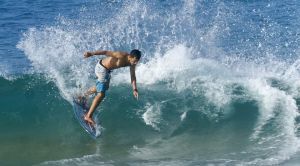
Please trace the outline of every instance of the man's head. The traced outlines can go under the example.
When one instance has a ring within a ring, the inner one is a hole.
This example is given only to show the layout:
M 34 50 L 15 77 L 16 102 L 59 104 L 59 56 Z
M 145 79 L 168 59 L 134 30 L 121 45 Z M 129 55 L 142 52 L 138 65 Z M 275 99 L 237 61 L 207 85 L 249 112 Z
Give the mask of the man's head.
M 130 52 L 130 56 L 129 60 L 131 65 L 136 65 L 140 59 L 141 55 L 141 51 L 140 51 L 136 49 L 135 49 Z

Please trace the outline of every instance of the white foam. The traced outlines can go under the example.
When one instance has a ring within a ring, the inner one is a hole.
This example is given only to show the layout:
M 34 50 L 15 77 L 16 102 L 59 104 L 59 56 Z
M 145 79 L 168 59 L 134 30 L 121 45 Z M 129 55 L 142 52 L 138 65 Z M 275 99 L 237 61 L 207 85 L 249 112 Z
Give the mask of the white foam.
M 140 64 L 137 68 L 139 69 L 136 72 L 136 73 L 139 83 L 145 84 L 147 85 L 156 83 L 161 81 L 168 80 L 173 77 L 176 77 L 180 72 L 185 71 L 188 67 L 188 66 L 191 61 L 189 57 L 191 54 L 188 49 L 189 48 L 182 46 L 184 45 L 178 45 L 173 48 L 169 50 L 163 56 L 157 52 L 151 60 L 144 64 Z M 122 83 L 124 80 L 129 81 L 128 73 L 119 73 L 119 74 L 115 76 L 118 83 Z
M 82 166 L 97 165 L 113 165 L 108 162 L 103 162 L 98 160 L 101 158 L 101 155 L 97 154 L 92 154 L 94 155 L 85 155 L 81 157 L 77 158 L 64 159 L 60 160 L 52 161 L 48 161 L 38 164 L 40 166 L 71 166 L 78 165 Z
M 160 107 L 157 103 L 152 105 L 149 103 L 147 103 L 145 107 L 145 111 L 146 110 L 143 114 L 142 117 L 146 125 L 148 125 L 152 127 L 156 130 L 160 131 L 159 124 L 160 124 L 161 116 L 161 112 Z
M 254 79 L 253 80 L 249 80 L 249 88 L 250 92 L 252 91 L 254 97 L 258 99 L 256 100 L 259 101 L 260 107 L 260 115 L 257 123 L 255 129 L 255 131 L 252 136 L 253 139 L 258 138 L 259 132 L 260 134 L 261 129 L 268 121 L 270 119 L 274 116 L 274 111 L 278 100 L 276 91 L 274 88 L 270 87 L 266 81 L 267 80 Z
M 186 111 L 182 113 L 180 117 L 181 121 L 183 121 L 186 117 L 187 112 Z
M 206 89 L 204 92 L 208 100 L 216 105 L 220 107 L 230 102 L 230 98 L 227 93 L 226 88 L 227 83 L 230 82 L 230 71 L 226 72 L 227 69 L 225 68 L 216 61 L 211 60 L 203 58 L 192 59 L 192 50 L 185 46 L 180 44 L 175 46 L 169 50 L 163 55 L 156 53 L 155 56 L 146 63 L 140 64 L 139 65 L 136 72 L 138 83 L 145 86 L 159 83 L 164 82 L 168 84 L 170 88 L 176 91 L 181 92 L 187 89 L 193 89 L 194 95 L 199 95 L 197 89 L 201 87 Z M 128 77 L 128 70 L 123 72 L 117 73 L 114 77 L 114 84 L 118 84 L 126 82 L 130 82 L 130 77 Z
M 227 88 L 236 83 L 245 87 L 253 98 L 259 103 L 259 117 L 251 137 L 251 139 L 264 139 L 268 144 L 272 141 L 276 140 L 280 144 L 274 144 L 277 151 L 265 159 L 256 159 L 250 163 L 278 164 L 288 159 L 299 150 L 299 140 L 296 134 L 296 127 L 295 120 L 299 115 L 295 97 L 295 92 L 285 91 L 271 85 L 269 80 L 275 78 L 281 80 L 293 87 L 299 88 L 296 82 L 291 81 L 298 77 L 298 71 L 297 62 L 285 71 L 284 69 L 288 64 L 276 61 L 271 61 L 262 64 L 242 61 L 239 67 L 230 66 L 227 68 L 219 62 L 202 58 L 194 59 L 188 56 L 182 56 L 189 54 L 191 50 L 182 45 L 178 45 L 171 49 L 164 55 L 156 56 L 147 63 L 141 65 L 138 69 L 138 74 L 139 81 L 143 84 L 155 84 L 163 81 L 172 83 L 174 90 L 181 92 L 186 89 L 193 89 L 197 93 L 195 89 L 200 87 L 205 89 L 204 93 L 206 98 L 217 106 L 222 107 L 231 102 L 231 89 Z M 265 126 L 270 123 L 270 119 L 275 118 L 275 111 L 279 112 L 281 118 L 274 121 L 279 121 L 278 129 L 280 134 L 267 133 L 267 137 L 260 136 Z M 180 119 L 184 119 L 185 115 L 183 112 Z M 148 124 L 154 125 L 151 120 Z M 153 116 L 155 120 L 158 116 Z
M 18 43 L 18 48 L 22 49 L 25 53 L 35 69 L 38 72 L 44 73 L 46 77 L 55 82 L 59 89 L 63 97 L 71 101 L 72 97 L 74 93 L 74 85 L 81 85 L 85 86 L 88 81 L 89 75 L 88 73 L 89 69 L 89 64 L 83 58 L 83 53 L 75 46 L 82 40 L 81 36 L 75 32 L 69 32 L 59 28 L 55 27 L 49 27 L 43 30 L 38 30 L 32 27 L 26 34 L 22 41 Z
M 248 85 L 249 90 L 253 93 L 253 97 L 259 102 L 259 114 L 258 121 L 250 139 L 257 140 L 258 144 L 262 147 L 260 150 L 266 150 L 263 145 L 265 143 L 269 145 L 271 141 L 276 151 L 272 150 L 273 152 L 267 159 L 258 158 L 246 164 L 259 164 L 268 165 L 279 164 L 284 161 L 288 159 L 298 151 L 300 146 L 300 140 L 296 135 L 296 131 L 295 120 L 299 115 L 298 110 L 295 99 L 284 91 L 278 89 L 270 86 L 265 79 L 256 79 L 252 80 L 249 80 Z M 271 121 L 279 121 L 278 125 L 271 128 L 276 128 L 277 132 L 275 133 L 270 133 L 265 136 L 260 136 L 264 132 L 268 132 L 263 129 L 269 122 L 270 124 L 270 119 L 275 117 L 275 111 L 282 116 L 276 116 L 276 118 L 281 118 Z

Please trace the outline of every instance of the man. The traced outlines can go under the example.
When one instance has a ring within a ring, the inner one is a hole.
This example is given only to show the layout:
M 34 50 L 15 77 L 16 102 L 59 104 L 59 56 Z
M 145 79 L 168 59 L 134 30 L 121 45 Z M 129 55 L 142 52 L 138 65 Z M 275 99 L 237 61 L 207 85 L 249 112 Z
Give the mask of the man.
M 130 68 L 131 82 L 133 90 L 133 94 L 136 99 L 138 99 L 138 92 L 136 84 L 136 80 L 135 69 L 138 62 L 141 56 L 141 52 L 138 50 L 134 49 L 129 54 L 126 52 L 112 51 L 108 51 L 100 50 L 92 52 L 85 52 L 84 55 L 85 59 L 94 55 L 104 55 L 108 56 L 100 60 L 99 61 L 95 67 L 95 73 L 98 78 L 96 84 L 97 85 L 92 87 L 83 95 L 85 96 L 80 98 L 80 100 L 84 100 L 87 96 L 92 94 L 97 93 L 91 105 L 87 114 L 85 115 L 84 120 L 88 122 L 90 125 L 95 126 L 95 122 L 92 118 L 92 116 L 95 110 L 105 96 L 105 91 L 109 89 L 110 75 L 111 71 L 118 68 L 125 67 L 129 66 Z

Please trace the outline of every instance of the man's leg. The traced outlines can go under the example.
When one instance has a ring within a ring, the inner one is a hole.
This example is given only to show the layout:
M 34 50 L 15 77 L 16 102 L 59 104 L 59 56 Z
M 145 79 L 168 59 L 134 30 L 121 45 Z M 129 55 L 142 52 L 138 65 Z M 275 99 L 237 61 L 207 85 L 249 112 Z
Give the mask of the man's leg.
M 82 96 L 78 96 L 78 102 L 82 104 L 86 104 L 87 99 L 89 95 L 95 94 L 97 92 L 96 87 L 97 86 L 92 86 L 94 87 L 90 87 Z
M 84 119 L 88 122 L 92 124 L 94 126 L 95 124 L 94 119 L 93 121 L 92 116 L 94 112 L 97 107 L 101 102 L 105 96 L 105 93 L 103 92 L 99 92 L 95 97 L 92 103 L 88 112 L 85 116 Z
M 88 97 L 88 96 L 97 92 L 96 87 L 97 86 L 94 86 L 90 88 L 84 93 L 84 97 Z

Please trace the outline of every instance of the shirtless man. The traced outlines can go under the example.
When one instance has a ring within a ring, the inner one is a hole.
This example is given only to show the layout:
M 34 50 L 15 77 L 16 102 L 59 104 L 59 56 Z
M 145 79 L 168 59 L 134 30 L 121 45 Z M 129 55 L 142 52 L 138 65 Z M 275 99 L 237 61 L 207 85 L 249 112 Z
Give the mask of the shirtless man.
M 138 92 L 136 84 L 136 78 L 135 71 L 136 65 L 138 62 L 141 56 L 141 52 L 135 49 L 130 52 L 130 54 L 126 52 L 112 51 L 108 51 L 100 50 L 92 52 L 88 52 L 90 51 L 84 53 L 84 57 L 86 58 L 90 57 L 94 55 L 104 55 L 108 56 L 100 60 L 99 61 L 95 67 L 95 73 L 98 78 L 96 82 L 96 86 L 91 87 L 84 95 L 84 99 L 85 98 L 89 95 L 96 93 L 98 93 L 97 94 L 93 100 L 88 112 L 83 119 L 93 126 L 95 126 L 95 122 L 92 118 L 92 116 L 95 110 L 105 96 L 105 91 L 109 89 L 110 75 L 111 71 L 118 68 L 125 67 L 129 66 L 130 68 L 131 82 L 133 90 L 133 94 L 136 99 L 138 99 Z

